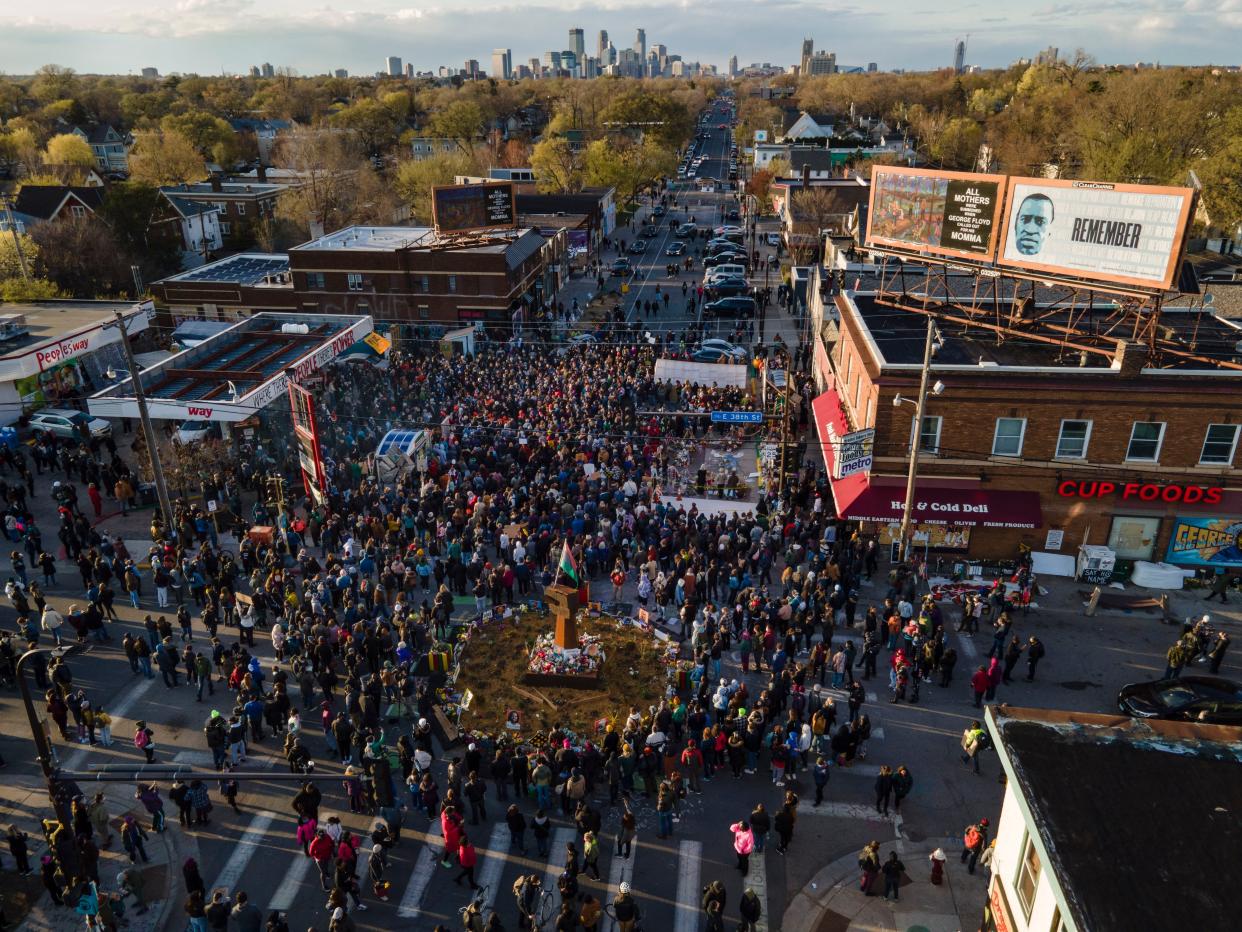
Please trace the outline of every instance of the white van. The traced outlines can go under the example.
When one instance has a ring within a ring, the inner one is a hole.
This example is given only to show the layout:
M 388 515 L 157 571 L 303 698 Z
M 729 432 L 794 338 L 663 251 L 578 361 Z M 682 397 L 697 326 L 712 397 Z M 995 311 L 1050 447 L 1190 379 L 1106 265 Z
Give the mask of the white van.
M 711 268 L 705 273 L 704 278 L 705 283 L 723 278 L 732 277 L 746 277 L 746 267 L 740 264 L 732 263 L 722 263 Z

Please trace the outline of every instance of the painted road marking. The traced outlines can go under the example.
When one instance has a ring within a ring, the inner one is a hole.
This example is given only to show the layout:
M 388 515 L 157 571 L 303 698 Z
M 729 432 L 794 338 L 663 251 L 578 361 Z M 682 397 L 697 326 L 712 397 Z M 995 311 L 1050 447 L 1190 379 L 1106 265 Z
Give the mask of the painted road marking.
M 417 918 L 421 911 L 421 903 L 435 871 L 439 856 L 439 840 L 442 836 L 441 823 L 437 819 L 431 826 L 424 839 L 425 844 L 420 852 L 410 879 L 398 908 L 398 917 L 408 919 Z
M 155 680 L 144 677 L 120 697 L 117 702 L 106 704 L 104 707 L 113 720 L 113 733 L 114 743 L 118 737 L 124 737 L 127 729 L 120 727 L 120 722 L 125 720 L 130 710 L 139 702 Z M 88 745 L 76 749 L 64 758 L 63 767 L 67 770 L 81 770 L 92 749 Z M 156 749 L 160 746 L 159 737 L 157 732 Z
M 766 882 L 766 852 L 752 852 L 748 863 L 749 871 L 742 886 L 751 888 L 759 900 L 761 908 L 760 918 L 756 924 L 756 932 L 768 932 L 768 904 Z
M 501 822 L 494 826 L 488 844 L 488 848 L 483 860 L 483 864 L 476 882 L 487 889 L 482 905 L 484 916 L 490 911 L 496 899 L 500 880 L 507 857 L 506 853 L 509 839 L 509 832 L 506 822 Z
M 274 812 L 264 810 L 255 814 L 241 837 L 237 842 L 231 855 L 211 888 L 222 888 L 231 892 L 240 880 L 245 869 L 276 817 Z
M 295 901 L 301 886 L 314 862 L 311 857 L 304 855 L 298 855 L 277 888 L 268 905 L 269 910 L 286 911 L 290 909 Z
M 556 828 L 550 837 L 549 854 L 543 885 L 544 890 L 558 894 L 557 881 L 564 869 L 565 861 L 565 846 L 576 838 L 576 831 L 571 828 Z
M 698 932 L 700 916 L 700 883 L 702 852 L 702 842 L 685 840 L 680 842 L 678 872 L 675 932 Z
M 637 837 L 632 844 L 629 859 L 615 854 L 610 864 L 608 879 L 608 902 L 614 900 L 618 893 L 619 885 L 623 882 L 632 882 L 634 867 L 639 847 Z M 606 915 L 603 927 L 603 932 L 615 932 L 620 928 L 616 920 Z

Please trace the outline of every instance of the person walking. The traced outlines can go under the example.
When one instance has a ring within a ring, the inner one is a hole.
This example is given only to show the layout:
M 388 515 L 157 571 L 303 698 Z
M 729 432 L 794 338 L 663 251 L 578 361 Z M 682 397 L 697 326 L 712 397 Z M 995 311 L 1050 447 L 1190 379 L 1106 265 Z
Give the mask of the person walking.
M 897 771 L 893 773 L 892 780 L 894 799 L 894 812 L 900 812 L 902 800 L 908 795 L 913 786 L 913 779 L 907 767 L 903 764 L 898 767 Z
M 989 688 L 989 678 L 986 666 L 980 665 L 972 676 L 970 682 L 972 691 L 974 695 L 974 704 L 976 708 L 981 708 L 983 699 Z
M 985 818 L 966 827 L 963 837 L 963 849 L 961 855 L 961 862 L 967 864 L 969 873 L 974 874 L 976 865 L 987 844 L 987 831 L 989 827 L 989 820 Z
M 961 748 L 963 752 L 961 758 L 963 764 L 969 766 L 973 762 L 975 775 L 980 774 L 979 756 L 984 744 L 986 732 L 979 721 L 975 720 L 964 730 L 961 740 Z
M 631 809 L 628 796 L 622 799 L 624 811 L 621 816 L 621 822 L 617 837 L 617 855 L 628 861 L 631 854 L 632 845 L 636 836 L 636 818 Z
M 1209 672 L 1214 675 L 1218 674 L 1230 642 L 1228 634 L 1224 631 L 1219 631 L 1208 653 L 1209 661 Z
M 510 833 L 510 848 L 516 847 L 524 857 L 526 853 L 524 835 L 527 825 L 527 821 L 515 802 L 508 807 L 506 814 L 506 820 Z
M 1027 658 L 1028 674 L 1025 681 L 1030 682 L 1034 681 L 1037 666 L 1040 660 L 1044 657 L 1046 652 L 1043 643 L 1035 636 L 1030 636 L 1026 650 Z
M 882 764 L 874 785 L 876 800 L 876 811 L 887 817 L 890 798 L 893 790 L 893 785 L 891 767 Z
M 1211 589 L 1209 593 L 1205 598 L 1205 601 L 1210 601 L 1219 596 L 1222 604 L 1228 604 L 1227 594 L 1229 586 L 1229 571 L 1224 569 L 1220 569 L 1213 578 Z
M 134 746 L 143 751 L 147 763 L 155 763 L 155 749 L 154 734 L 145 721 L 140 720 L 135 723 L 135 732 L 133 740 Z
M 755 849 L 755 837 L 748 821 L 744 819 L 730 826 L 734 836 L 734 847 L 737 858 L 737 867 L 743 876 L 748 875 L 749 865 L 749 856 Z
M 904 865 L 900 860 L 897 852 L 893 850 L 881 868 L 884 878 L 884 899 L 888 899 L 891 892 L 893 900 L 898 900 L 900 883 L 904 869 Z
M 793 793 L 786 793 L 786 802 L 774 817 L 773 823 L 778 836 L 777 852 L 782 855 L 786 854 L 793 835 L 796 819 L 796 803 L 789 800 Z
M 757 932 L 757 925 L 762 917 L 762 904 L 757 894 L 748 886 L 744 892 L 739 902 L 739 911 L 742 918 L 738 928 L 738 932 Z
M 458 860 L 461 870 L 453 881 L 456 885 L 460 885 L 462 878 L 467 879 L 472 890 L 479 889 L 474 877 L 474 869 L 477 862 L 477 854 L 476 850 L 469 840 L 468 836 L 462 833 L 457 850 Z
M 824 756 L 819 756 L 812 771 L 812 775 L 815 788 L 815 799 L 812 805 L 817 808 L 823 801 L 824 793 L 830 777 L 830 768 L 827 760 Z
M 858 862 L 861 873 L 859 889 L 867 896 L 873 895 L 871 888 L 881 869 L 879 853 L 879 841 L 872 840 L 864 848 L 859 857 Z

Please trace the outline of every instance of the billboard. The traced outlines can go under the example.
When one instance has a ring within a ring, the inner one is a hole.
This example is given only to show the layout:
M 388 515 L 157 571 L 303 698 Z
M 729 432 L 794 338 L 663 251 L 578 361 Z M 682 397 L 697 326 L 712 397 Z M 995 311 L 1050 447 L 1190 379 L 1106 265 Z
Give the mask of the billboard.
M 454 233 L 497 228 L 514 228 L 517 224 L 512 182 L 491 182 L 487 183 L 433 187 L 432 191 L 434 223 L 439 233 Z
M 1179 516 L 1175 519 L 1166 554 L 1166 562 L 1180 565 L 1218 567 L 1242 566 L 1242 521 L 1231 518 L 1219 518 L 1192 516 Z
M 1169 289 L 1175 281 L 1193 201 L 1193 190 L 1186 188 L 1037 178 L 1010 178 L 999 260 L 1001 266 L 1156 289 Z
M 991 261 L 995 254 L 1004 182 L 1004 176 L 906 168 L 898 166 L 875 166 L 872 172 L 872 188 L 869 209 L 869 226 L 866 245 L 939 255 Z

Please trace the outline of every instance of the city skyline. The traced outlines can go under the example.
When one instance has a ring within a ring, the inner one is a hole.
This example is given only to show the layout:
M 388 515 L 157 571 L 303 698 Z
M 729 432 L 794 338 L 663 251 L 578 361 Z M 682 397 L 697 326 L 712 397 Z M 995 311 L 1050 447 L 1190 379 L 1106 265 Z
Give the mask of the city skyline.
M 879 60 L 883 68 L 920 70 L 946 67 L 953 40 L 970 32 L 969 62 L 984 68 L 1004 67 L 1051 44 L 1070 51 L 1080 45 L 1101 62 L 1158 61 L 1167 64 L 1237 64 L 1242 43 L 1242 10 L 1208 11 L 1192 0 L 1178 7 L 1142 0 L 1127 5 L 1124 24 L 1116 4 L 1080 5 L 1069 1 L 1035 8 L 969 2 L 928 20 L 925 0 L 898 0 L 884 18 L 861 7 L 843 5 L 832 9 L 804 0 L 774 0 L 782 15 L 753 23 L 753 5 L 736 0 L 723 0 L 708 9 L 691 0 L 672 8 L 640 0 L 617 0 L 605 5 L 512 7 L 487 0 L 467 0 L 451 7 L 416 9 L 394 0 L 370 0 L 366 9 L 345 12 L 328 7 L 308 8 L 288 0 L 183 0 L 170 6 L 139 0 L 105 9 L 84 0 L 46 0 L 36 16 L 0 16 L 0 60 L 9 74 L 29 74 L 43 64 L 56 63 L 86 73 L 137 73 L 146 65 L 169 71 L 244 74 L 254 61 L 269 61 L 307 75 L 345 68 L 352 74 L 375 74 L 388 55 L 399 56 L 423 73 L 474 58 L 490 63 L 490 50 L 501 45 L 514 49 L 514 62 L 565 47 L 569 29 L 583 29 L 586 54 L 595 53 L 599 31 L 606 31 L 616 47 L 632 47 L 637 29 L 645 30 L 648 48 L 660 43 L 685 59 L 727 71 L 727 59 L 736 53 L 740 63 L 767 61 L 784 66 L 798 64 L 798 35 L 787 30 L 790 14 L 800 16 L 797 33 L 833 37 L 824 47 L 860 61 Z M 461 29 L 461 16 L 486 15 L 487 32 Z M 892 21 L 934 24 L 934 31 L 890 27 Z M 746 16 L 745 43 L 739 46 L 737 21 Z

